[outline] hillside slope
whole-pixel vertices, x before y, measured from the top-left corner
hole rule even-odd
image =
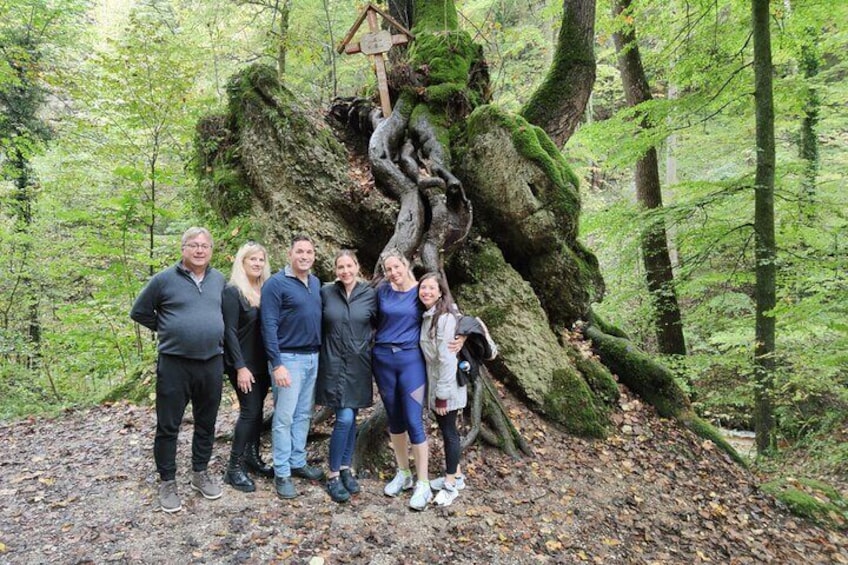
[[[346,505],[335,505],[319,485],[297,484],[302,496],[290,502],[277,499],[270,481],[259,480],[257,493],[245,494],[228,488],[218,501],[205,501],[187,487],[191,433],[181,433],[178,461],[183,510],[171,516],[160,511],[156,502],[156,478],[151,451],[155,418],[152,408],[121,404],[74,412],[52,420],[35,419],[0,425],[4,458],[0,463],[0,491],[4,509],[0,518],[0,562],[7,563],[522,563],[848,563],[848,537],[787,515],[772,499],[757,491],[753,478],[711,445],[681,429],[624,391],[614,418],[617,428],[608,440],[583,440],[568,436],[528,413],[504,392],[506,403],[537,455],[517,462],[490,448],[476,447],[464,456],[469,486],[452,506],[415,513],[407,508],[407,498],[389,499],[382,495],[383,477],[361,471],[363,492]],[[228,435],[236,413],[225,399],[211,470],[220,475],[229,451]],[[326,424],[309,447],[318,464],[326,451]],[[441,464],[441,446],[434,443],[431,477]]]

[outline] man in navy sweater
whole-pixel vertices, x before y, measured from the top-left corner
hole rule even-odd
[[[192,227],[182,235],[182,259],[177,264],[154,275],[138,296],[130,313],[132,319],[158,334],[158,352],[156,391],[157,428],[154,443],[154,457],[160,478],[159,501],[164,512],[176,512],[182,508],[176,485],[176,456],[178,434],[187,403],[191,402],[194,420],[191,487],[208,499],[218,499],[223,489],[209,476],[207,468],[212,452],[216,419],[222,393],[224,326],[222,310],[222,297],[226,282],[222,274],[209,266],[213,244],[210,232],[206,228]]]
[[[320,280],[310,273],[315,259],[314,244],[307,235],[294,236],[289,252],[290,264],[270,278],[262,287],[260,309],[263,340],[272,370],[272,385],[275,405],[272,424],[272,437],[276,492],[282,498],[289,499],[298,496],[290,477],[295,476],[317,481],[324,477],[320,469],[307,465],[306,443],[312,415],[320,345],[322,305],[320,293]]]

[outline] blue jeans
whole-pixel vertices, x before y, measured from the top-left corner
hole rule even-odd
[[[331,472],[337,472],[342,466],[350,467],[354,450],[357,430],[356,429],[356,421],[357,409],[349,408],[335,408],[335,424],[331,435],[329,449],[329,468]]]
[[[289,372],[291,383],[289,387],[278,387],[272,375],[274,410],[272,425],[272,442],[275,477],[290,477],[292,468],[298,468],[306,466],[306,445],[314,404],[314,395],[318,364],[318,353],[283,353],[280,357],[281,362]]]

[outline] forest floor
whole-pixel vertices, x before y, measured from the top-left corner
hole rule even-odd
[[[657,415],[652,409],[622,390],[612,435],[604,440],[577,439],[546,423],[504,392],[504,402],[536,454],[516,461],[496,449],[475,445],[463,455],[468,486],[452,506],[416,512],[408,508],[408,495],[394,499],[382,495],[383,482],[394,472],[388,468],[376,474],[360,473],[363,492],[344,505],[332,503],[320,484],[296,483],[301,495],[291,502],[277,499],[271,481],[259,479],[257,493],[245,494],[226,486],[223,498],[207,502],[188,488],[191,422],[185,421],[178,454],[179,480],[184,510],[172,515],[160,511],[156,497],[157,481],[151,453],[155,418],[152,408],[119,403],[70,412],[56,419],[33,419],[0,425],[3,458],[0,462],[0,563],[368,563],[379,564],[414,563],[848,563],[848,532],[831,531],[794,516],[756,488],[757,479],[709,443]],[[218,422],[219,432],[210,469],[219,476],[223,471],[236,412],[225,399]],[[327,424],[321,424],[310,448],[314,464],[322,464],[326,451]],[[431,470],[441,468],[440,444],[433,440]]]

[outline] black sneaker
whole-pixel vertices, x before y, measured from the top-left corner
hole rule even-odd
[[[350,493],[347,491],[339,476],[328,479],[326,486],[328,492],[334,502],[341,503],[348,501],[350,498]]]
[[[291,476],[298,477],[314,481],[321,481],[324,477],[324,472],[319,468],[306,465],[304,467],[294,468],[291,469]]]
[[[352,473],[350,469],[342,469],[340,472],[340,477],[345,489],[351,494],[358,494],[361,490],[360,486],[356,478]]]
[[[285,499],[292,499],[297,497],[297,493],[290,477],[276,477],[274,480],[276,492],[279,497]]]

